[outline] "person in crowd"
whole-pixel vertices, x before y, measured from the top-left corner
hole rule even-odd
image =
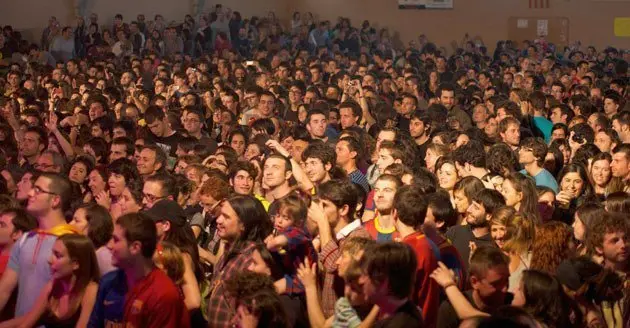
[[[189,317],[183,299],[177,287],[167,274],[155,266],[153,258],[158,240],[156,226],[152,219],[140,213],[134,213],[121,216],[115,224],[111,242],[109,246],[112,252],[113,263],[118,269],[103,276],[100,281],[93,310],[90,317],[88,327],[106,327],[116,324],[151,327],[190,327]]]
[[[73,226],[79,233],[88,237],[92,242],[94,246],[101,276],[111,271],[116,270],[112,263],[112,255],[107,245],[112,236],[113,228],[113,221],[111,216],[107,209],[97,204],[89,203],[81,206],[75,210],[73,217],[69,224]]]
[[[238,314],[228,301],[227,292],[224,282],[238,273],[247,269],[254,260],[253,255],[256,243],[262,242],[272,232],[272,225],[267,213],[259,202],[255,198],[248,196],[234,195],[222,202],[217,219],[217,235],[226,242],[225,251],[214,268],[214,272],[210,285],[212,289],[208,303],[207,317],[209,326],[216,327],[230,327],[233,319]]]
[[[627,282],[627,239],[618,217],[630,211],[630,100],[627,50],[574,44],[560,47],[551,40],[499,41],[494,48],[468,36],[449,51],[425,35],[407,44],[392,41],[390,28],[376,30],[374,21],[355,26],[345,17],[333,23],[315,19],[312,13],[295,14],[290,29],[272,13],[245,18],[237,11],[218,5],[192,19],[156,15],[151,21],[141,12],[135,21],[116,14],[113,25],[101,31],[97,12],[67,28],[51,17],[38,45],[12,26],[5,26],[0,33],[0,209],[0,243],[0,321],[22,318],[50,306],[54,315],[34,325],[56,326],[55,315],[72,326],[86,323],[81,295],[54,290],[49,299],[39,302],[36,296],[61,273],[48,265],[57,237],[72,233],[86,236],[93,244],[102,279],[89,326],[309,326],[396,326],[403,318],[408,323],[432,326],[445,322],[436,309],[434,282],[427,279],[437,259],[454,271],[458,288],[471,296],[472,305],[493,318],[470,318],[481,313],[458,314],[476,324],[560,326],[599,325],[618,327],[630,321],[627,291],[613,280],[611,272]],[[576,272],[586,280],[598,275],[611,281],[605,295],[591,295],[588,289],[602,281],[577,283],[559,267],[583,254],[602,268]],[[498,274],[470,262],[484,245],[506,253],[507,269]],[[406,258],[346,257],[346,243],[356,235],[381,241],[349,250],[370,255],[368,249],[384,247],[382,252]],[[417,262],[407,286],[393,286],[386,278],[409,272],[386,272],[385,259],[406,268],[408,251]],[[141,230],[123,217],[139,218],[153,229]],[[514,306],[500,308],[508,292],[518,296]],[[412,248],[384,251],[393,244]],[[23,225],[26,212],[36,220]],[[265,276],[242,275],[248,270]]]
[[[37,302],[38,295],[33,295],[32,290],[42,290],[52,277],[48,261],[52,255],[52,249],[58,237],[67,234],[76,233],[75,229],[66,223],[65,212],[69,209],[72,195],[71,182],[65,177],[52,173],[42,173],[33,185],[29,195],[26,211],[37,219],[39,229],[27,234],[12,248],[8,266],[0,279],[0,308],[4,309],[13,290],[18,287],[18,296],[15,311],[15,316],[22,316],[32,310]]]
[[[94,247],[90,240],[85,236],[74,234],[66,234],[56,240],[52,249],[50,263],[52,278],[40,292],[36,305],[27,313],[2,324],[6,327],[23,326],[32,326],[39,324],[46,326],[87,326],[96,298],[100,274]]]
[[[471,253],[471,248],[483,246],[492,246],[496,247],[490,233],[490,225],[489,223],[492,218],[492,213],[498,208],[505,205],[505,199],[498,191],[490,189],[483,189],[477,195],[473,197],[471,204],[467,210],[465,219],[466,225],[457,225],[452,227],[447,231],[446,235],[453,243],[458,252],[462,257],[467,269]]]

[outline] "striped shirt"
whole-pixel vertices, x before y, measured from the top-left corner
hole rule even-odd
[[[357,184],[362,187],[365,191],[367,194],[370,190],[370,186],[367,178],[366,177],[360,170],[356,169],[355,171],[351,172],[348,176],[351,182]]]

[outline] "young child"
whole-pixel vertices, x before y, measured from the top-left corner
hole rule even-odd
[[[290,294],[300,294],[304,292],[302,284],[295,278],[297,269],[306,257],[313,263],[317,261],[317,254],[312,243],[312,239],[303,227],[305,221],[307,216],[307,207],[303,200],[297,195],[292,194],[284,198],[280,199],[273,203],[270,209],[274,223],[274,233],[265,239],[266,246],[279,261],[282,265],[285,275],[286,289],[279,288],[279,292],[283,292]]]
[[[40,326],[69,326],[86,327],[95,302],[98,288],[99,274],[98,264],[94,248],[91,241],[85,236],[74,234],[66,234],[58,238],[55,242],[49,262],[52,275],[52,279],[41,292],[35,306],[25,315],[3,323],[1,327],[13,327],[22,326],[27,327]]]
[[[306,260],[298,270],[298,276],[304,285],[306,292],[306,301],[309,306],[314,305],[314,311],[309,311],[309,320],[312,327],[350,327],[371,326],[377,318],[379,312],[378,307],[373,307],[366,299],[359,281],[362,274],[360,262],[365,250],[376,242],[368,238],[354,237],[346,240],[341,250],[342,254],[337,261],[338,267],[337,273],[343,280],[344,289],[343,291],[344,297],[339,298],[336,302],[333,316],[326,318],[321,308],[317,283],[316,263],[312,264]]]

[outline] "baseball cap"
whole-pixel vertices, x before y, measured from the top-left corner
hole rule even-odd
[[[178,203],[174,201],[166,199],[164,199],[157,202],[149,209],[141,212],[153,220],[154,222],[167,221],[176,226],[184,226],[186,222],[186,216],[184,211]]]

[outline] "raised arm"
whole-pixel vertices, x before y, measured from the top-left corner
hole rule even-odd
[[[455,310],[459,318],[462,320],[481,316],[485,317],[490,316],[488,313],[482,312],[474,308],[466,298],[463,293],[459,290],[455,281],[455,276],[451,269],[450,271],[443,262],[438,262],[439,267],[433,271],[430,276],[432,278],[442,287],[443,287],[449,301]]]
[[[310,193],[314,186],[312,182],[308,178],[302,169],[301,165],[297,162],[294,158],[290,157],[290,153],[276,140],[270,139],[266,144],[266,146],[284,156],[290,159],[292,167],[292,173],[294,177],[298,183],[299,188],[305,192]]]

